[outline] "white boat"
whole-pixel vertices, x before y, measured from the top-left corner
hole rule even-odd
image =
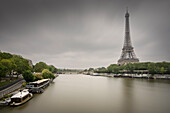
[[[28,89],[25,89],[21,91],[11,97],[10,107],[11,106],[18,106],[23,104],[30,100],[33,96],[33,94],[31,93],[29,93]]]
[[[99,73],[93,73],[92,76],[100,76]]]

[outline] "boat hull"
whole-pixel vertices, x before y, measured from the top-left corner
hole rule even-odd
[[[24,104],[29,101],[29,100],[33,98],[33,94],[29,93],[30,95],[30,97],[29,97],[23,101],[19,103],[15,103],[13,102],[12,104],[12,101],[9,105],[13,107],[19,106]]]

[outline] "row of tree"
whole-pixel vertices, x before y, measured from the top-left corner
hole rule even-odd
[[[30,70],[24,71],[23,76],[26,81],[27,82],[31,82],[43,79],[54,79],[55,77],[53,73],[47,69],[44,69],[41,74],[39,73],[35,73],[33,74]]]
[[[88,71],[93,71],[99,73],[113,73],[117,74],[122,73],[144,73],[142,72],[154,75],[155,74],[170,74],[170,63],[168,62],[160,62],[156,63],[150,62],[143,62],[141,63],[129,63],[125,65],[122,65],[120,66],[116,64],[112,64],[107,67],[108,68],[103,67],[95,69],[91,68],[90,67]]]
[[[17,75],[18,75],[22,74],[25,70],[31,70],[31,66],[29,64],[28,60],[25,59],[21,56],[17,55],[13,55],[9,53],[5,53],[4,51],[4,53],[0,52],[0,80],[1,78],[1,77],[5,77],[7,75],[13,75],[15,73]]]
[[[11,76],[11,78],[13,74],[17,75],[17,76],[24,73],[40,72],[40,73],[46,69],[44,73],[46,72],[50,73],[51,76],[51,73],[55,73],[59,70],[52,65],[47,65],[46,63],[42,62],[37,63],[36,65],[32,67],[29,63],[29,61],[28,60],[23,58],[23,57],[18,55],[14,55],[9,53],[4,52],[0,52],[0,81],[1,79],[1,78],[6,76],[7,75]],[[38,79],[38,75],[37,77],[36,75],[34,80]],[[44,76],[42,76],[42,78],[47,78]],[[40,76],[39,78],[41,78]]]
[[[58,69],[52,65],[47,65],[47,64],[43,62],[39,62],[38,64],[37,62],[35,66],[33,66],[33,71],[36,72],[41,72],[45,69],[47,69],[53,73],[55,73],[60,70]]]

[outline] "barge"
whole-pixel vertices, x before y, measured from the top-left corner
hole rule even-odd
[[[9,105],[12,106],[18,106],[23,104],[30,100],[33,96],[33,94],[31,93],[29,93],[28,89],[25,89],[21,91],[11,97],[11,101]]]

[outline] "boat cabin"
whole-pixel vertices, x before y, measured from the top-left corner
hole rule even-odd
[[[11,104],[9,105],[15,106],[20,105],[24,103],[30,99],[31,99],[33,95],[30,93],[29,93],[28,89],[24,89],[24,90],[19,92],[11,97]]]
[[[41,80],[36,81],[34,82],[30,82],[27,86],[26,84],[26,88],[40,88],[49,83],[49,79],[43,79]]]

